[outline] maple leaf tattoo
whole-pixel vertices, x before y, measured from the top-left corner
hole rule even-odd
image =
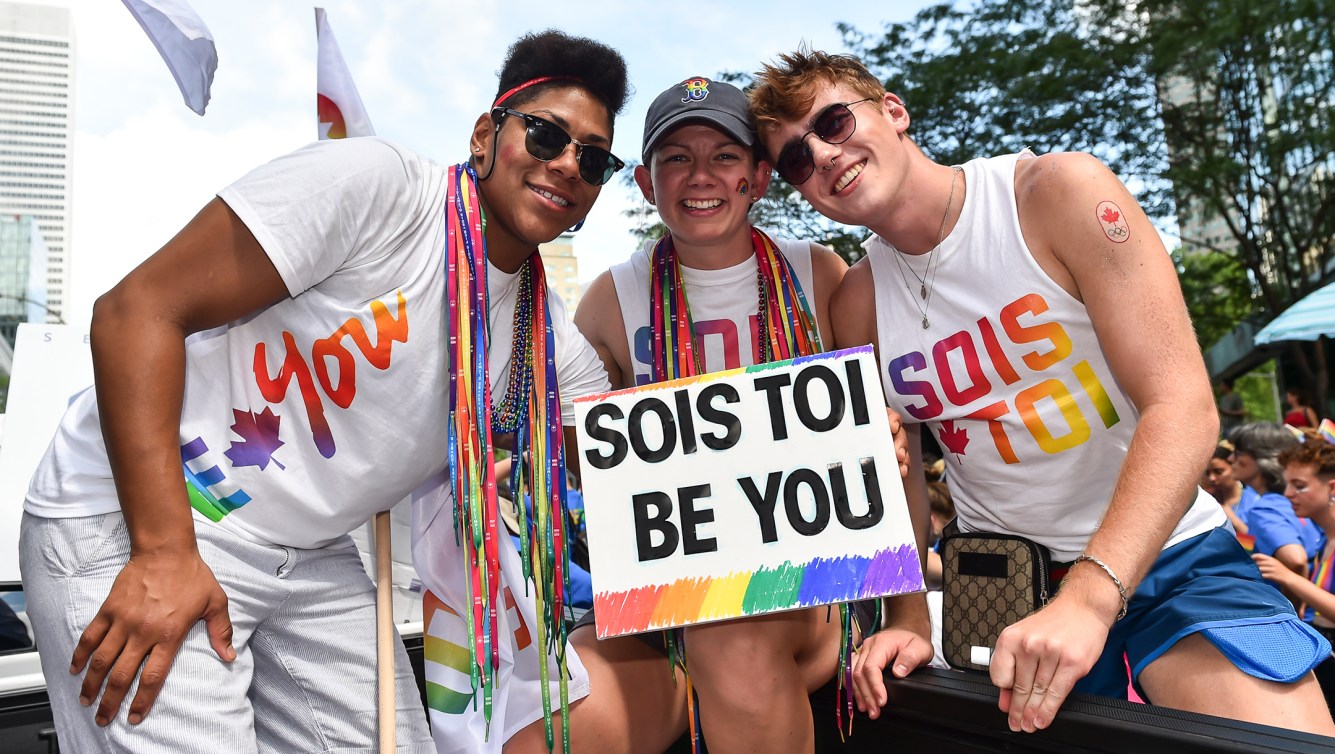
[[[257,466],[263,471],[271,460],[282,471],[286,467],[273,457],[274,452],[284,444],[279,437],[279,429],[281,418],[266,407],[261,413],[233,409],[235,422],[230,428],[243,439],[239,442],[233,440],[229,449],[223,453],[231,462],[234,467],[249,466]]]
[[[964,454],[969,441],[967,430],[962,427],[957,429],[953,420],[943,420],[940,425],[939,435],[942,443],[948,450],[956,455],[958,460],[963,461],[959,457]]]
[[[1096,217],[1105,236],[1111,241],[1118,244],[1126,242],[1129,238],[1131,231],[1123,213],[1117,205],[1110,201],[1105,200],[1099,203],[1095,208]]]

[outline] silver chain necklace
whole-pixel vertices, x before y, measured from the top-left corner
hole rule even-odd
[[[897,248],[894,255],[901,277],[910,296],[922,316],[921,324],[923,329],[930,328],[929,312],[935,274],[937,267],[935,254],[944,238],[946,225],[952,208],[957,179],[963,170],[960,166],[953,166],[950,190],[945,210],[938,231],[937,243],[927,252],[928,262],[924,275],[919,276],[913,268],[902,258],[903,254]],[[908,277],[904,271],[905,267],[920,284],[918,300],[912,298],[912,290]]]

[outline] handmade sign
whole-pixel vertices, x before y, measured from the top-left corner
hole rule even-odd
[[[871,347],[863,347],[703,375],[574,400],[598,634],[600,638],[764,613],[923,590],[922,574]]]

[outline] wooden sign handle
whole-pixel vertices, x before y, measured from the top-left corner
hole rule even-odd
[[[396,747],[395,732],[396,722],[394,650],[394,640],[392,561],[390,511],[381,511],[375,515],[374,522],[376,586],[377,590],[376,610],[377,626],[377,643],[379,746],[380,754],[394,754]]]

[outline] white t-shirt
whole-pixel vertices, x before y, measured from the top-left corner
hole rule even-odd
[[[326,545],[395,503],[445,467],[448,412],[444,272],[446,169],[380,138],[360,138],[316,143],[256,169],[219,194],[255,236],[286,284],[290,297],[246,318],[189,338],[180,438],[184,470],[196,513],[251,541],[307,548]],[[75,398],[34,478],[24,509],[43,518],[85,516],[119,510],[101,431],[95,396],[90,389]],[[567,399],[610,388],[597,354],[572,326],[559,296],[549,293],[564,416],[574,419]],[[510,366],[511,328],[519,277],[489,268],[492,351],[488,366],[496,403],[501,399]]]

